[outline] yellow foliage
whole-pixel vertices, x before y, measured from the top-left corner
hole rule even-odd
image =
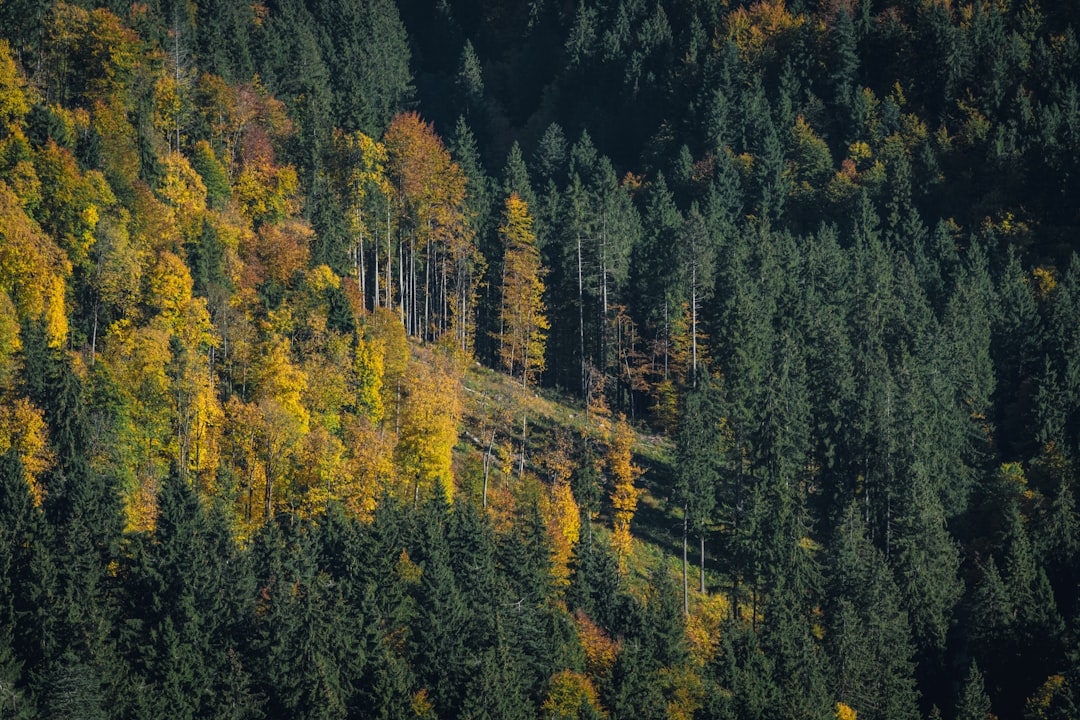
[[[167,322],[174,323],[178,321],[192,299],[193,280],[185,263],[173,253],[166,251],[160,254],[156,263],[150,271],[148,278],[148,295],[146,299],[148,306],[159,313]]]
[[[346,506],[362,520],[367,521],[372,519],[378,497],[384,489],[392,487],[396,469],[393,460],[393,439],[392,435],[374,426],[369,419],[362,416],[346,416],[343,423],[343,430],[346,450],[345,463],[345,479],[340,491],[340,496]]]
[[[22,347],[19,321],[14,304],[4,290],[0,288],[0,395],[13,383],[18,364],[17,354]]]
[[[49,347],[56,349],[63,348],[66,343],[68,328],[68,321],[65,307],[66,285],[64,278],[58,275],[52,275],[41,279],[45,290],[45,310],[44,314],[46,334]]]
[[[332,432],[336,433],[340,430],[342,413],[345,409],[353,404],[351,396],[353,379],[351,371],[351,351],[347,337],[333,335],[319,351],[307,352],[301,369],[308,379],[303,395],[303,402],[318,422]]]
[[[177,458],[177,439],[173,430],[175,415],[172,388],[167,370],[171,358],[170,333],[159,323],[137,328],[130,320],[121,320],[111,325],[105,335],[105,347],[101,357],[102,370],[111,377],[119,395],[118,424],[111,450],[117,465],[128,473],[126,486],[129,527],[147,529],[152,525],[151,507],[157,491],[157,483],[167,470],[169,460]]]
[[[498,229],[505,246],[501,305],[499,315],[501,332],[498,338],[500,359],[509,373],[520,378],[521,386],[526,387],[545,366],[546,331],[550,327],[545,314],[543,277],[544,273],[527,205],[515,192],[505,200],[504,224]]]
[[[301,439],[295,458],[295,468],[288,491],[288,503],[294,512],[303,517],[311,517],[326,510],[329,501],[340,499],[345,479],[345,471],[343,457],[345,449],[341,441],[323,427],[317,425]]]
[[[873,154],[869,145],[863,141],[858,141],[849,145],[848,153],[849,157],[856,162],[857,166],[862,165],[862,161],[871,159]]]
[[[705,666],[714,659],[719,648],[721,639],[720,633],[725,619],[731,612],[730,603],[726,597],[720,594],[699,597],[695,603],[687,620],[686,632],[691,659],[699,666]]]
[[[42,410],[36,407],[29,399],[19,397],[12,402],[0,403],[0,456],[13,449],[23,465],[35,506],[41,506],[46,491],[41,482],[41,476],[55,463],[55,457],[48,445],[48,430]]]
[[[245,217],[254,222],[274,222],[296,213],[300,207],[298,175],[292,166],[279,167],[266,162],[254,162],[245,165],[237,178],[234,189],[234,196],[240,204],[241,210]]]
[[[1067,679],[1061,675],[1051,675],[1028,699],[1025,706],[1024,718],[1028,720],[1049,720],[1061,717],[1062,709],[1071,705],[1070,698],[1071,693]]]
[[[171,208],[177,225],[186,240],[192,241],[198,238],[201,232],[203,216],[206,210],[207,190],[201,177],[191,166],[186,157],[176,152],[167,154],[161,161],[163,175],[157,192]]]
[[[743,60],[750,63],[766,60],[777,52],[780,47],[807,21],[804,15],[793,15],[786,9],[784,0],[760,0],[747,7],[739,7],[727,16],[727,39],[735,43]]]
[[[204,487],[219,466],[221,449],[221,437],[224,418],[224,413],[215,391],[210,377],[206,377],[205,382],[198,385],[191,400],[191,425],[189,430],[191,444],[189,452],[189,468],[201,480],[200,485]]]
[[[4,181],[0,181],[0,291],[4,291],[13,302],[17,316],[21,320],[45,318],[49,345],[57,349],[65,344],[67,332],[67,322],[65,306],[66,276],[70,274],[71,267],[64,254],[25,212],[18,197]]]
[[[611,498],[613,509],[613,524],[612,545],[619,559],[620,570],[626,572],[626,557],[630,552],[632,544],[630,525],[643,489],[637,487],[633,484],[643,472],[642,468],[634,464],[632,460],[635,436],[632,428],[621,415],[615,425],[605,462],[606,467],[611,476],[613,487]]]
[[[300,433],[306,433],[310,419],[310,413],[303,403],[303,394],[307,388],[307,376],[302,370],[294,365],[290,356],[290,343],[287,337],[272,337],[262,344],[261,361],[256,371],[257,389],[256,400],[272,399],[296,422]]]
[[[19,160],[9,172],[7,180],[11,188],[27,211],[31,212],[41,204],[42,198],[41,190],[42,186],[41,182],[33,163],[28,160]],[[9,146],[25,139],[17,136],[13,136],[0,144],[0,157],[4,154],[5,145]]]
[[[108,169],[110,176],[118,183],[118,187],[136,185],[139,179],[140,161],[136,130],[129,119],[125,105],[118,96],[109,96],[96,100],[92,106],[92,126],[100,139],[102,166]],[[149,188],[143,188],[145,192],[149,193]]]
[[[578,720],[582,707],[589,706],[599,717],[606,718],[607,714],[600,705],[598,694],[590,678],[568,669],[556,673],[551,679],[549,692],[541,707],[541,717],[562,720]]]
[[[309,270],[306,276],[307,285],[315,292],[322,292],[331,288],[336,289],[340,287],[341,282],[339,278],[327,265],[323,264]]]
[[[1057,285],[1054,269],[1040,266],[1032,270],[1032,280],[1034,284],[1036,296],[1040,299],[1046,299],[1055,289]]]
[[[413,694],[412,699],[412,710],[415,716],[421,720],[435,720],[436,716],[433,703],[428,698],[428,692],[426,688],[422,688]]]
[[[159,486],[156,478],[145,478],[137,487],[134,492],[127,495],[124,508],[126,517],[125,532],[151,532],[155,529],[158,512],[158,508],[156,499]]]
[[[367,339],[357,338],[354,357],[353,370],[355,374],[356,402],[357,408],[363,411],[372,423],[377,424],[382,420],[384,413],[382,390],[385,371],[385,343],[377,338]]]
[[[695,713],[701,706],[705,695],[704,686],[698,673],[690,665],[681,665],[662,668],[659,673],[660,679],[665,691],[665,695],[670,698],[666,708],[668,720],[692,720]]]
[[[411,362],[404,386],[404,394],[400,423],[400,431],[396,452],[403,479],[409,486],[398,488],[395,495],[414,499],[441,486],[450,494],[453,486],[452,465],[452,451],[458,436],[457,424],[462,412],[461,379],[450,362],[431,362]]]
[[[587,670],[591,677],[601,677],[608,672],[614,664],[621,650],[621,645],[607,636],[607,634],[582,611],[578,610],[574,615],[574,621],[579,641],[586,658]]]
[[[555,584],[560,587],[568,587],[570,580],[569,564],[574,547],[578,541],[580,530],[580,512],[571,490],[568,478],[561,478],[551,487],[548,518],[549,531],[552,538],[552,573],[555,578]]]
[[[235,480],[236,514],[241,523],[242,530],[250,528],[254,524],[256,502],[255,497],[256,487],[260,484],[262,468],[257,455],[259,447],[258,418],[258,410],[254,403],[245,403],[234,396],[229,399],[224,408],[225,422],[225,436],[228,440],[228,449],[227,454]]]
[[[844,703],[838,702],[836,706],[836,720],[856,720],[857,715],[856,711]]]
[[[0,127],[7,133],[13,132],[21,123],[30,108],[30,102],[27,96],[27,83],[21,72],[17,68],[12,55],[10,46],[7,40],[0,40]]]

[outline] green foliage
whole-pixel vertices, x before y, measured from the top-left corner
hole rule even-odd
[[[1067,3],[605,1],[480,3],[453,0],[77,3],[7,0],[0,12],[0,715],[59,717],[565,717],[916,718],[920,706],[955,707],[957,716],[1045,717],[1074,716],[1078,635],[1062,621],[1079,613],[1080,261],[1074,253],[1080,191],[1080,14]],[[498,466],[517,437],[498,391],[461,390],[469,364],[501,359],[523,382],[530,426],[517,475]],[[620,468],[649,465],[632,532],[596,457],[614,411],[624,413]],[[552,324],[506,358],[496,343],[515,328],[502,303],[513,284],[532,287],[524,307]],[[699,540],[701,580],[682,608],[671,575],[682,532]],[[551,464],[551,389],[572,394],[575,441]],[[567,476],[583,515],[574,550],[553,543],[565,494]],[[533,222],[498,228],[494,198],[517,196]],[[480,509],[461,488],[480,463],[496,477]],[[615,515],[628,572],[622,576],[603,527]],[[697,638],[706,609],[721,607],[725,624]],[[553,546],[570,567],[569,586],[553,576]]]

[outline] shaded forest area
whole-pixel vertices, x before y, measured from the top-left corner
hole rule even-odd
[[[447,0],[53,2],[6,0],[0,6],[0,717],[762,718],[1075,718],[1080,712],[1080,529],[1076,507],[1080,436],[1080,5],[1042,0],[603,0],[510,2]]]

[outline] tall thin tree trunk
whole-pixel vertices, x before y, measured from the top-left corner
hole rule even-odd
[[[687,546],[688,524],[687,504],[684,502],[683,512],[684,514],[683,522],[682,563],[683,597],[684,615],[689,615],[688,592],[688,550]]]
[[[386,268],[385,307],[392,308],[393,297],[392,282],[392,249],[390,204],[387,200],[386,223],[387,259]]]
[[[692,318],[691,335],[693,384],[696,388],[697,374],[697,308],[698,304],[697,289],[697,281],[696,277],[697,271],[696,261],[692,268],[692,295],[691,308]]]
[[[582,239],[578,232],[577,241],[577,258],[578,286],[579,330],[580,359],[581,369],[581,384],[582,396],[585,397],[587,392],[586,381],[586,358],[584,348],[584,325],[583,276]]]
[[[705,582],[705,536],[703,531],[700,535],[700,592],[704,595],[706,591]]]
[[[95,301],[94,306],[94,310],[92,332],[91,354],[90,363],[91,367],[94,367],[96,359],[96,341],[100,302]]]
[[[380,272],[377,228],[373,235],[373,264],[374,296],[373,309],[380,307]]]
[[[482,507],[487,508],[487,497],[493,450],[496,433],[496,426],[495,417],[493,413],[491,434],[486,452],[484,458],[484,477]]]
[[[519,462],[519,480],[523,477],[526,447],[527,414],[527,408],[523,408],[523,417],[521,443],[521,450]],[[523,406],[524,404],[524,397],[523,399]]]

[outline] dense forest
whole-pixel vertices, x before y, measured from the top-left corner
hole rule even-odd
[[[1080,4],[1047,0],[197,0],[0,0],[0,718],[328,718],[1037,720],[1080,717],[1080,114]]]

